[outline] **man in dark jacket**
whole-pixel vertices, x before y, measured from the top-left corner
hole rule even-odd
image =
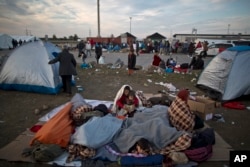
[[[74,54],[69,53],[68,48],[65,44],[63,51],[60,53],[58,55],[55,59],[49,61],[48,64],[53,64],[57,62],[60,62],[59,69],[59,75],[61,76],[63,85],[63,92],[67,93],[69,97],[72,93],[71,89],[71,85],[72,75],[77,75],[76,68],[76,64],[77,64],[75,59],[73,55]]]
[[[84,52],[85,48],[85,44],[83,40],[81,40],[77,46],[78,50],[78,56],[80,57],[82,52]]]
[[[97,64],[99,64],[99,60],[102,55],[102,47],[100,43],[97,43],[95,47],[95,51],[96,55]]]

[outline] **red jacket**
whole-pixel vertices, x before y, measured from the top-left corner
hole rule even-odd
[[[120,99],[118,99],[116,103],[117,105],[119,110],[124,107],[124,106],[126,103],[127,96],[123,95],[122,95]],[[135,106],[136,107],[140,106],[139,105],[139,101],[137,97],[134,98],[134,103],[133,103]]]
[[[159,65],[161,61],[161,59],[158,55],[154,55],[152,65],[156,66],[160,66]]]

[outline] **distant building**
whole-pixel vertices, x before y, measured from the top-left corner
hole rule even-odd
[[[157,32],[153,34],[146,37],[147,40],[159,41],[167,39],[166,37],[162,35]]]
[[[98,42],[102,43],[106,43],[106,44],[111,42],[115,44],[119,44],[126,43],[126,44],[130,42],[131,40],[132,42],[136,40],[136,37],[131,34],[127,32],[120,35],[121,36],[113,37],[88,37],[87,40],[91,40],[95,42],[94,43]]]
[[[136,37],[131,34],[127,32],[122,34],[116,38],[117,40],[117,42],[123,43],[127,43],[134,42],[136,39]]]
[[[128,32],[126,32],[116,37],[87,37],[87,41],[88,40],[94,41],[94,43],[99,42],[104,43],[108,43],[112,42],[114,44],[130,44],[128,43],[133,42],[137,40],[137,37]],[[168,39],[166,37],[162,35],[157,32],[156,33],[149,35],[145,38],[145,40],[154,41],[159,41]]]
[[[180,42],[191,41],[197,41],[195,40],[200,39],[217,40],[222,40],[226,41],[239,40],[250,40],[250,35],[244,34],[174,34],[173,36],[174,38],[179,40]]]

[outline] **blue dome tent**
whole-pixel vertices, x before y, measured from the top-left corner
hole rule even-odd
[[[6,60],[3,64],[0,73],[0,88],[6,90],[16,90],[20,91],[33,92],[45,94],[57,94],[62,86],[61,79],[59,75],[59,63],[51,65],[47,64],[49,60],[54,58],[55,53],[61,52],[61,49],[57,47],[53,44],[49,42],[38,41],[34,42],[27,43],[19,47],[12,51]]]

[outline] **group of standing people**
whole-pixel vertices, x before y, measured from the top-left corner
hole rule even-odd
[[[194,54],[196,49],[201,48],[202,48],[203,57],[206,57],[207,55],[208,46],[208,42],[206,41],[203,42],[199,41],[196,46],[194,42],[190,42],[188,48],[188,56],[192,58]]]
[[[91,52],[92,48],[93,48],[91,43],[89,42],[91,41],[87,41],[86,43],[82,40],[78,43],[77,47],[78,51],[78,57],[81,57],[84,64],[86,64],[86,61],[85,61],[88,56],[92,56]],[[102,55],[102,47],[101,43],[96,43],[95,46],[95,55],[97,56],[95,56],[97,63],[98,64],[99,64],[99,60]]]
[[[16,47],[20,46],[28,42],[32,42],[32,40],[26,41],[26,40],[21,40],[20,38],[19,41],[13,38],[12,40],[12,46],[14,47],[12,49],[15,49]],[[34,41],[37,41],[37,39],[36,38],[34,38]],[[11,48],[10,49],[11,49]]]
[[[21,38],[18,42],[16,39],[12,39],[12,41],[13,49],[17,47],[18,46],[22,45],[22,41]]]

